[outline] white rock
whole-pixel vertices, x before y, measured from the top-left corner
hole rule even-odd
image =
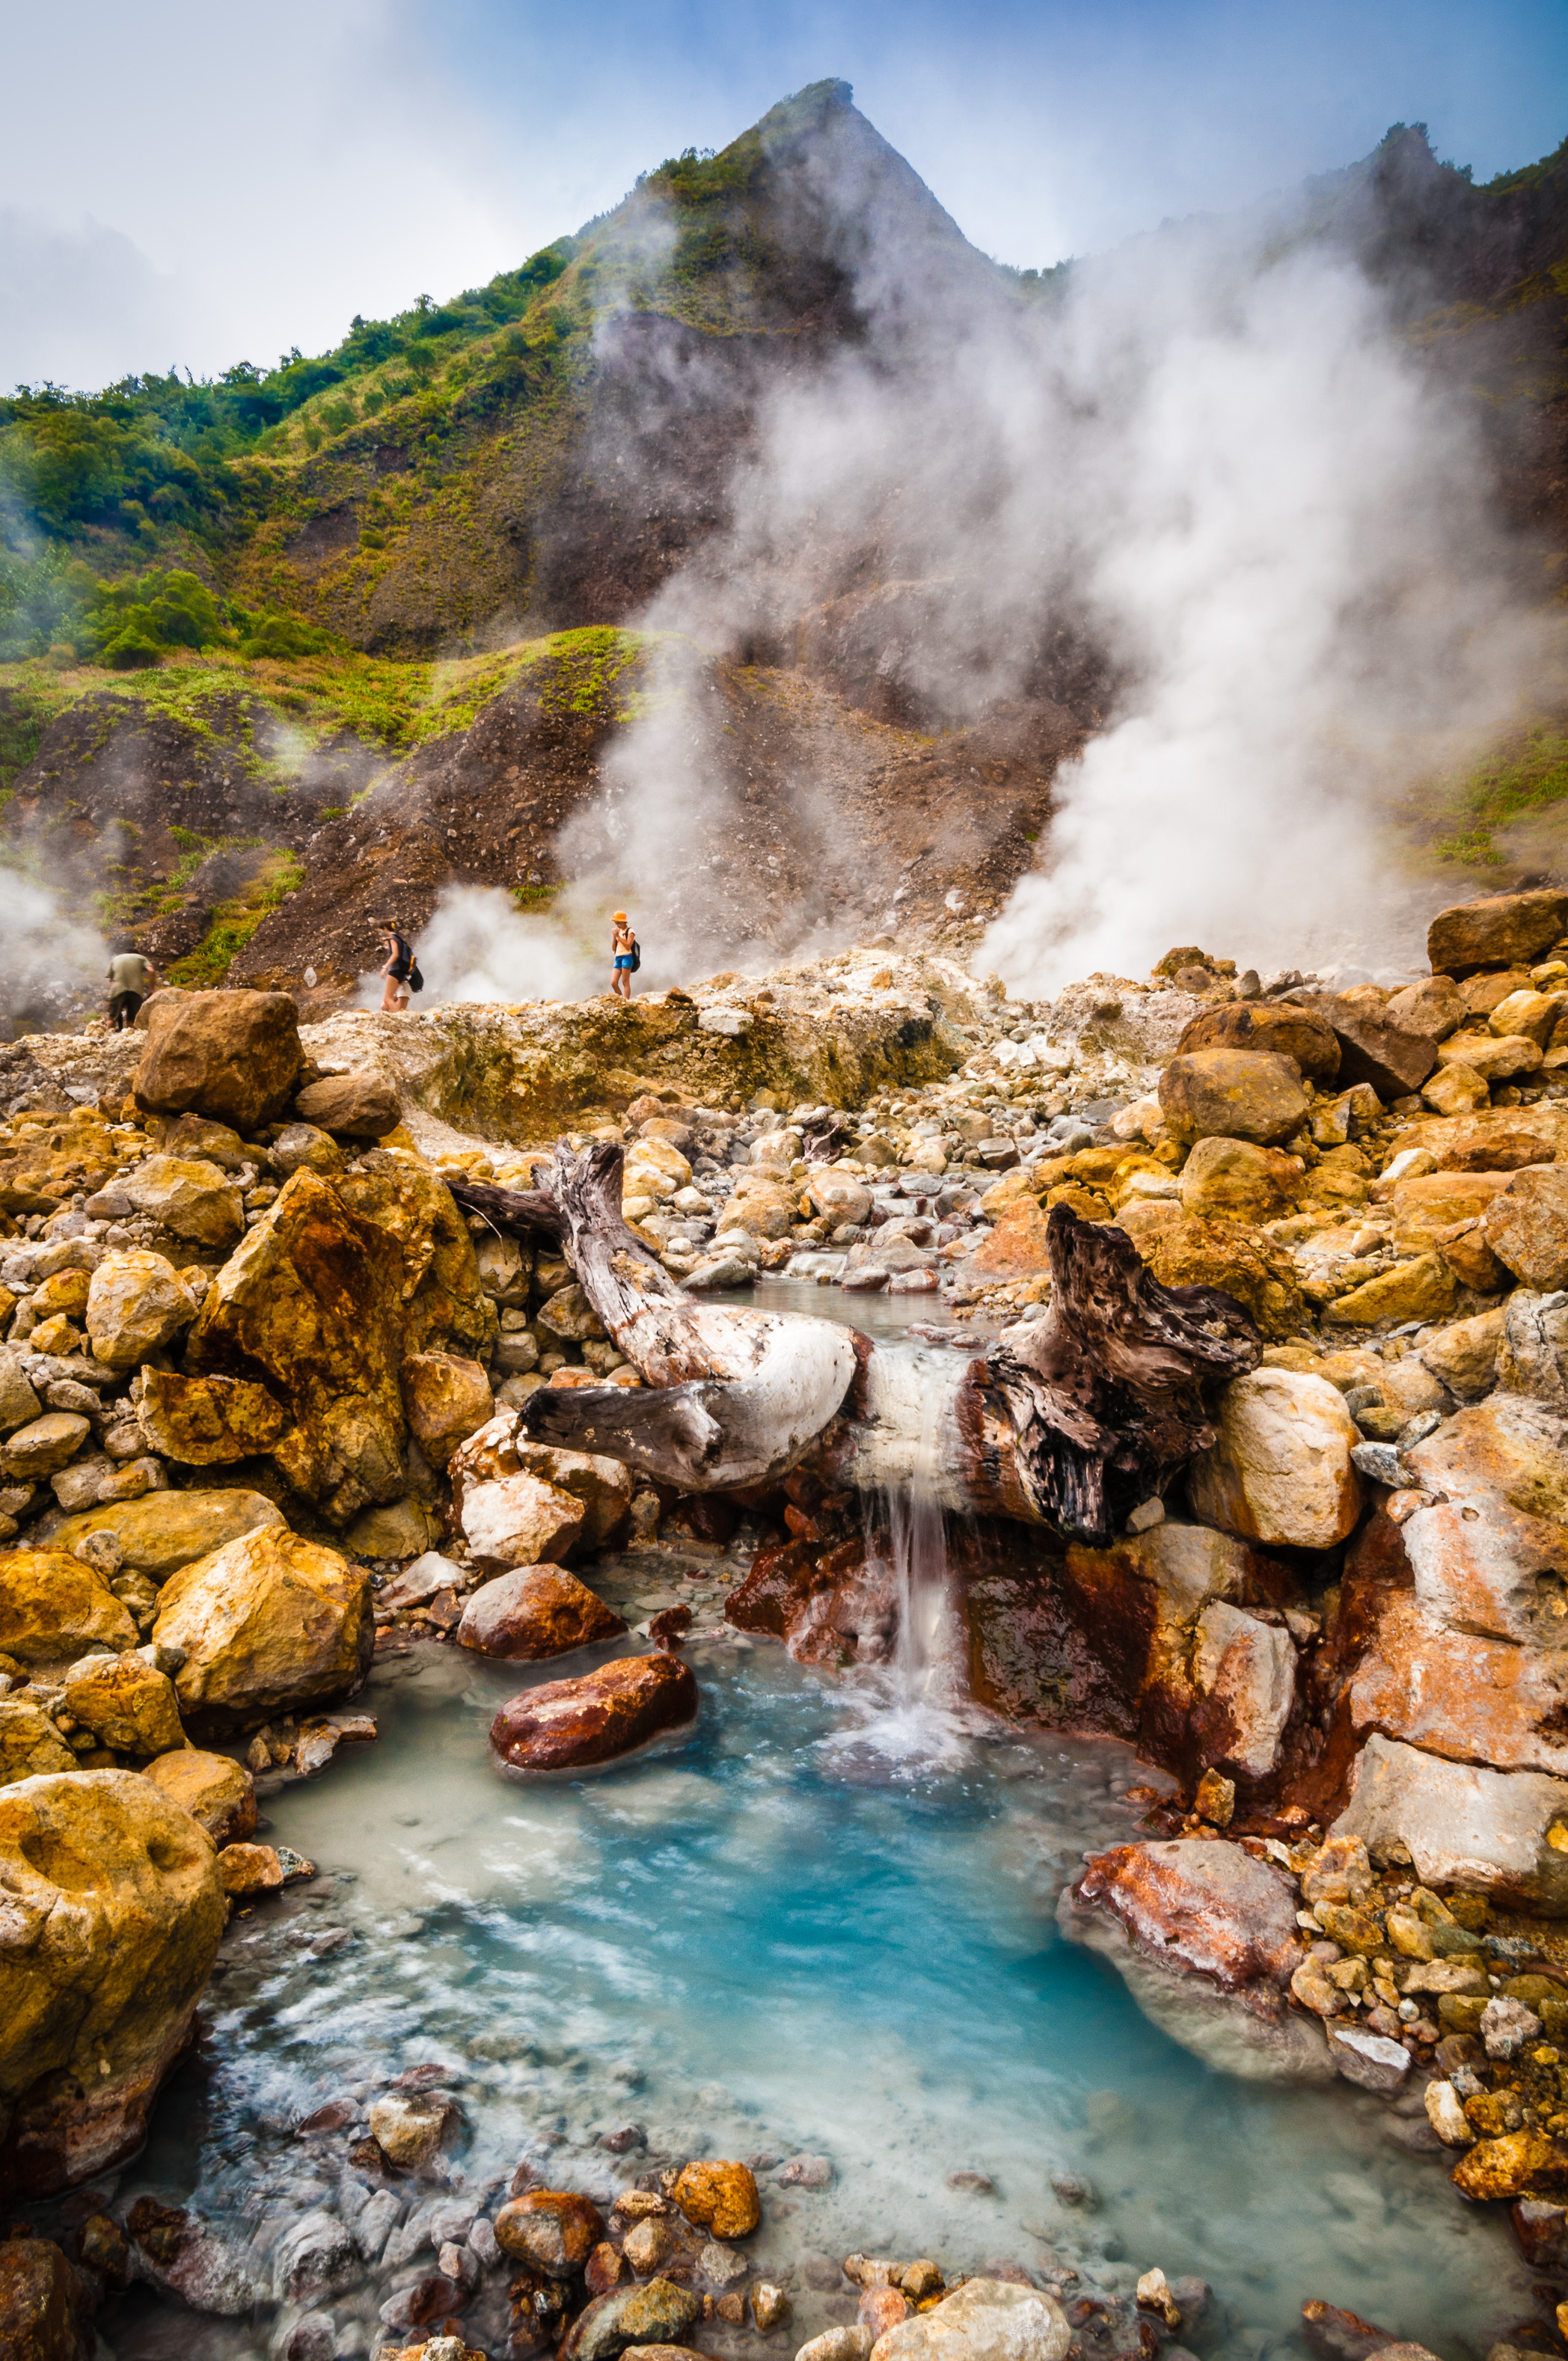
[[[1363,1493],[1350,1454],[1362,1438],[1338,1390],[1326,1380],[1296,1371],[1266,1367],[1233,1381],[1223,1395],[1215,1445],[1194,1460],[1189,1472],[1189,1496],[1196,1514],[1206,1523],[1264,1543],[1326,1549],[1349,1537],[1359,1517]]]
[[[1476,2136],[1464,2112],[1463,2105],[1453,2083],[1446,2081],[1435,2081],[1427,2086],[1424,2102],[1429,2121],[1442,2141],[1450,2147],[1462,2148],[1474,2145]]]
[[[969,2280],[930,2311],[904,2321],[886,2332],[872,2347],[872,2361],[1064,2361],[1072,2335],[1064,2312],[1053,2298],[1034,2289],[981,2277]]]
[[[1332,2025],[1327,2028],[1330,2051],[1339,2073],[1359,2086],[1381,2092],[1388,2092],[1402,2087],[1411,2060],[1402,2043],[1354,2026],[1344,2027]]]
[[[1330,1834],[1360,1837],[1375,1860],[1387,1860],[1394,1844],[1404,1845],[1423,1884],[1456,1885],[1552,1916],[1568,1916],[1568,1782],[1537,1772],[1502,1772],[1445,1761],[1376,1734],[1368,1739],[1356,1762],[1352,1796]]]
[[[475,1562],[489,1570],[505,1571],[558,1557],[580,1532],[585,1515],[583,1504],[554,1486],[525,1472],[464,1488],[461,1513],[462,1529]]]

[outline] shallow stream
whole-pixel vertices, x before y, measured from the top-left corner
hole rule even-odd
[[[466,2133],[445,2166],[454,2196],[492,2208],[524,2156],[555,2186],[609,2193],[662,2163],[706,2154],[758,2159],[765,2220],[748,2257],[791,2287],[795,2323],[764,2348],[780,2354],[854,2308],[833,2261],[852,2249],[934,2257],[948,2272],[1010,2259],[1036,2273],[1057,2263],[1121,2290],[1150,2265],[1212,2282],[1215,2302],[1189,2342],[1207,2356],[1293,2351],[1302,2300],[1321,2295],[1459,2361],[1532,2308],[1503,2222],[1464,2207],[1441,2160],[1401,2145],[1413,2119],[1345,2087],[1290,2091],[1222,2076],[1151,2026],[1107,1964],[1058,1933],[1054,1905],[1087,1850],[1137,1833],[1124,1791],[1146,1775],[1122,1747],[1020,1734],[938,1702],[907,1665],[843,1682],[795,1666],[779,1648],[725,1633],[691,1648],[703,1703],[695,1726],[598,1776],[512,1784],[493,1768],[485,1733],[504,1697],[615,1652],[523,1671],[427,1642],[379,1671],[365,1701],[380,1719],[379,1743],[343,1752],[324,1776],[270,1797],[268,1835],[309,1855],[323,1877],[233,1921],[207,2005],[212,2037],[161,2100],[152,2146],[120,2185],[192,2205],[258,2258],[302,2211],[361,2204],[337,2141],[301,2142],[292,2126],[329,2099],[372,2094],[395,2072],[436,2061],[464,2105]],[[272,2328],[202,2320],[138,2290],[103,2323],[118,2361],[229,2361],[269,2352]],[[632,1619],[691,1597],[704,1624],[739,1570],[710,1553],[656,1550],[600,1563],[592,1578]],[[403,2257],[326,2301],[344,2356],[375,2349],[378,2302],[435,2260],[416,2232]],[[831,2188],[778,2187],[773,2167],[798,2154],[831,2159]],[[1052,2177],[1089,2180],[1091,2204],[1062,2202]],[[398,2202],[410,2213],[432,2193],[408,2183]],[[634,2126],[646,2145],[603,2145]]]

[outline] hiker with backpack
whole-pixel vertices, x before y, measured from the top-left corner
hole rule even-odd
[[[641,953],[636,936],[630,928],[626,911],[613,913],[612,942],[613,972],[611,993],[629,1000],[632,996],[631,977],[641,966]]]
[[[408,1013],[411,994],[423,989],[423,980],[409,942],[390,922],[382,921],[379,928],[382,947],[388,955],[379,971],[385,980],[381,1010],[389,1013]]]

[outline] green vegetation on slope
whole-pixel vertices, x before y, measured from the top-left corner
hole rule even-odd
[[[1451,784],[1445,800],[1456,824],[1436,840],[1434,849],[1444,862],[1479,867],[1503,867],[1507,857],[1495,842],[1495,834],[1568,801],[1568,730],[1544,720],[1511,736],[1461,780]]]

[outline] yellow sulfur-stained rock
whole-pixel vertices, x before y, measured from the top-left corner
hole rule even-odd
[[[1121,1221],[1153,1276],[1166,1286],[1200,1285],[1221,1288],[1239,1301],[1266,1338],[1283,1338],[1299,1334],[1306,1323],[1306,1310],[1294,1266],[1276,1242],[1240,1224],[1185,1218],[1176,1208],[1157,1203],[1126,1212]]]
[[[0,1697],[0,1788],[38,1775],[75,1771],[75,1758],[51,1719],[37,1706],[22,1698]]]
[[[289,1425],[288,1412],[263,1387],[250,1380],[223,1378],[193,1378],[155,1368],[148,1370],[137,1417],[149,1448],[178,1464],[195,1466],[230,1464],[271,1450]]]
[[[1516,2198],[1541,2191],[1556,2193],[1568,2182],[1568,2143],[1537,2127],[1477,2141],[1453,2168],[1452,2180],[1462,2195],[1475,2202]]]
[[[34,1778],[0,1792],[0,1886],[5,1889],[9,1938],[0,1948],[0,2191],[12,2198],[46,2195],[113,2169],[139,2147],[157,2088],[182,2050],[225,1926],[225,1902],[213,1844],[192,1818],[137,1773],[98,1771]]]
[[[1300,1159],[1244,1139],[1212,1137],[1198,1141],[1181,1171],[1179,1184],[1181,1207],[1188,1216],[1260,1224],[1288,1213],[1299,1200],[1307,1174]]]
[[[444,1469],[460,1443],[491,1420],[494,1405],[489,1379],[480,1364],[448,1354],[428,1353],[408,1356],[402,1363],[400,1374],[404,1410],[411,1432],[433,1466]]]
[[[1490,1088],[1485,1078],[1469,1066],[1462,1063],[1441,1064],[1421,1088],[1422,1102],[1442,1116],[1453,1116],[1490,1106]]]
[[[489,1324],[468,1235],[445,1189],[411,1171],[348,1173],[329,1181],[305,1168],[294,1175],[218,1275],[187,1348],[188,1367],[200,1375],[262,1376],[291,1413],[291,1425],[272,1451],[280,1473],[337,1523],[403,1495],[405,1422],[398,1371],[406,1355],[483,1339]]]
[[[1438,1047],[1439,1067],[1458,1067],[1490,1082],[1513,1079],[1538,1070],[1542,1062],[1542,1051],[1535,1042],[1522,1036],[1498,1037],[1488,1032],[1467,1030],[1454,1034]]]
[[[240,1841],[226,1846],[218,1855],[218,1870],[226,1894],[240,1895],[280,1889],[284,1882],[283,1867],[276,1850],[269,1845]]]
[[[158,1584],[181,1568],[260,1527],[282,1528],[285,1520],[276,1505],[261,1494],[239,1488],[159,1492],[128,1501],[110,1504],[62,1519],[50,1536],[52,1547],[72,1553],[80,1543],[94,1532],[111,1533],[122,1547],[126,1571],[143,1574]]]
[[[1440,1170],[1403,1180],[1394,1185],[1387,1197],[1395,1216],[1392,1239],[1397,1254],[1414,1257],[1427,1251],[1453,1224],[1484,1216],[1496,1197],[1510,1189],[1515,1176],[1510,1172]]]
[[[154,1642],[184,1649],[187,1658],[175,1681],[183,1719],[200,1735],[225,1735],[258,1726],[274,1715],[337,1698],[359,1685],[367,1667],[373,1633],[368,1576],[340,1555],[277,1528],[262,1528],[186,1567],[170,1579],[161,1592]]]
[[[194,1245],[226,1250],[244,1234],[244,1214],[239,1187],[218,1166],[203,1160],[155,1156],[141,1163],[119,1187],[137,1211],[157,1221],[162,1229]]]
[[[1420,1342],[1420,1359],[1461,1400],[1473,1400],[1490,1391],[1497,1379],[1498,1349],[1504,1334],[1505,1313],[1501,1306],[1437,1330]]]
[[[1457,1292],[1454,1274],[1442,1256],[1435,1251],[1396,1265],[1332,1301],[1326,1315],[1335,1322],[1369,1326],[1387,1321],[1439,1319],[1453,1309]]]
[[[248,1769],[230,1758],[188,1746],[161,1755],[141,1766],[142,1773],[200,1824],[218,1848],[249,1838],[257,1826],[258,1811],[254,1781]]]
[[[73,1556],[51,1550],[24,1550],[0,1554],[0,1653],[30,1666],[74,1656],[91,1645],[105,1645],[117,1651],[135,1649],[137,1638],[135,1622],[97,1570]]]
[[[106,1256],[93,1276],[86,1304],[86,1327],[95,1358],[114,1368],[130,1368],[140,1365],[192,1322],[199,1309],[199,1299],[163,1256],[138,1250]]]
[[[172,1682],[138,1654],[128,1653],[116,1656],[91,1656],[71,1668],[65,1677],[66,1709],[104,1745],[129,1754],[151,1757],[182,1746],[184,1736]]]

